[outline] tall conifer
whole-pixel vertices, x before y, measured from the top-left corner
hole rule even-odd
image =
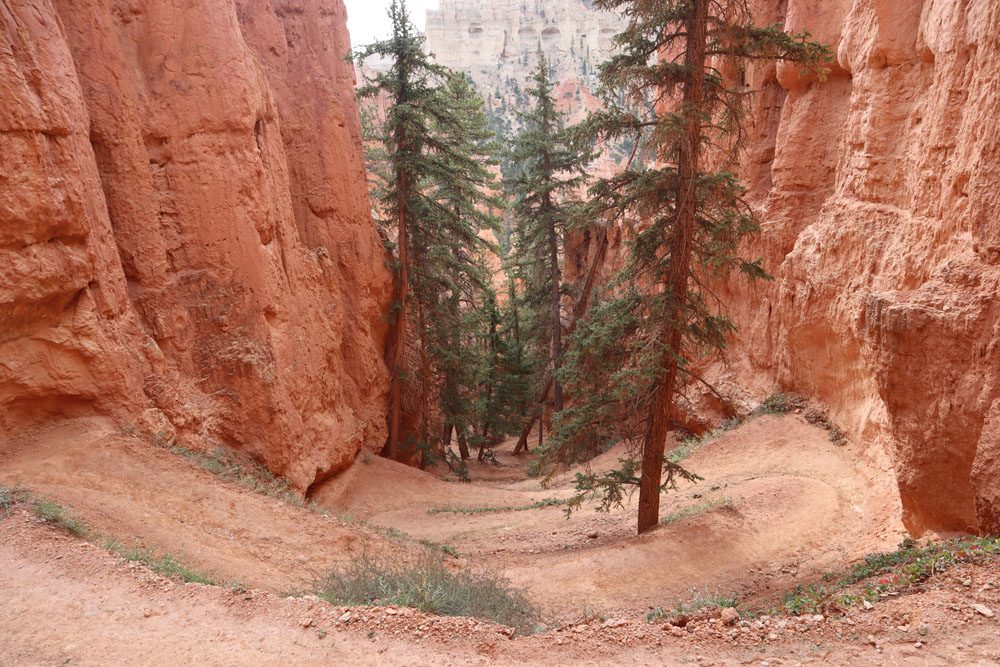
[[[543,374],[556,374],[561,366],[564,350],[561,305],[564,292],[563,265],[565,235],[574,205],[586,177],[585,168],[592,158],[588,146],[566,129],[564,116],[556,107],[548,65],[543,54],[539,51],[537,67],[526,92],[532,108],[521,114],[521,129],[514,139],[510,155],[513,168],[507,186],[513,197],[514,274],[522,284],[522,301],[530,314],[529,331],[536,345],[536,354]],[[562,383],[556,380],[552,388],[552,406],[557,413],[564,407]]]
[[[642,442],[638,458],[623,459],[621,468],[605,474],[578,475],[576,504],[590,496],[599,496],[603,509],[621,503],[629,488],[639,487],[638,533],[646,532],[658,524],[660,495],[679,476],[694,477],[664,457],[665,446],[678,392],[686,381],[698,381],[690,362],[709,349],[723,350],[733,329],[708,285],[734,269],[755,280],[766,276],[760,262],[740,256],[740,241],[758,228],[738,177],[731,170],[742,141],[741,128],[749,93],[738,76],[731,80],[722,71],[739,72],[752,60],[790,60],[818,69],[828,52],[805,35],[787,35],[778,26],[755,27],[746,0],[594,0],[599,8],[622,12],[628,24],[616,40],[621,52],[602,67],[600,75],[607,92],[608,108],[592,117],[589,124],[603,141],[634,140],[639,160],[631,160],[625,170],[593,186],[594,214],[611,215],[621,224],[635,228],[626,265],[605,293],[605,300],[577,330],[563,378],[581,400],[561,415],[551,453],[564,459],[620,439]],[[653,106],[637,104],[652,92],[657,97]],[[616,100],[633,101],[634,105],[615,104]]]
[[[430,447],[429,404],[436,393],[446,426],[458,428],[460,443],[464,443],[476,361],[469,356],[476,346],[467,344],[475,318],[470,311],[483,305],[490,281],[482,255],[492,248],[481,232],[496,229],[496,220],[489,212],[498,204],[494,197],[494,140],[482,110],[483,104],[465,77],[436,64],[424,50],[424,38],[418,34],[409,19],[404,0],[393,0],[389,10],[393,31],[391,38],[361,48],[354,56],[362,62],[373,56],[389,64],[387,69],[369,75],[358,96],[385,104],[384,121],[373,133],[378,145],[369,152],[370,168],[376,181],[375,198],[383,223],[396,232],[397,271],[394,333],[389,356],[392,374],[390,387],[388,457],[399,457],[403,383],[419,388],[422,419],[417,444]],[[404,378],[405,354],[413,348],[419,357],[417,378]],[[417,340],[407,340],[412,331]]]

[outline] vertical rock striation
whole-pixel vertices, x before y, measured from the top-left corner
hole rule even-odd
[[[85,414],[105,414],[153,432],[175,433],[204,446],[216,441],[247,450],[303,489],[348,464],[361,446],[377,450],[384,442],[387,374],[382,358],[391,281],[381,243],[370,218],[350,67],[342,58],[348,47],[342,0],[11,0],[0,7],[0,272],[0,425],[5,433],[42,421]]]
[[[820,84],[788,65],[755,74],[754,86],[763,88],[755,113],[754,141],[743,169],[766,222],[756,248],[776,280],[768,286],[737,286],[727,294],[741,331],[732,359],[742,358],[737,374],[747,384],[776,382],[784,388],[814,396],[830,405],[837,420],[864,440],[881,443],[891,456],[908,525],[918,533],[926,529],[1000,531],[1000,154],[1000,0],[921,0],[903,3],[886,0],[789,0],[784,18],[780,1],[756,3],[792,30],[806,29],[837,51],[830,78]]]
[[[474,0],[441,0],[439,9],[427,11],[426,37],[428,49],[441,64],[469,75],[486,101],[488,113],[503,130],[518,126],[517,114],[528,101],[526,92],[532,73],[537,66],[539,50],[543,52],[552,70],[552,80],[558,82],[557,100],[563,111],[576,121],[585,112],[600,105],[593,93],[597,88],[597,68],[613,54],[613,38],[625,25],[618,15],[597,10],[586,0],[497,0],[493,3]]]

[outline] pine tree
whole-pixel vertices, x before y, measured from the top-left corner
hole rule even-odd
[[[589,147],[565,127],[564,117],[556,108],[548,65],[543,54],[539,51],[538,64],[527,92],[533,108],[520,116],[522,129],[513,140],[511,158],[514,168],[507,185],[514,199],[512,210],[514,221],[514,274],[522,284],[522,299],[530,316],[529,335],[534,340],[539,364],[548,376],[555,377],[563,361],[563,334],[561,304],[564,293],[562,262],[565,235],[577,195],[586,179],[585,168],[592,158]],[[552,404],[556,412],[562,410],[564,403],[562,383],[555,381],[552,388]]]
[[[450,73],[442,92],[451,114],[447,123],[437,122],[433,136],[437,167],[427,178],[425,203],[428,207],[413,236],[421,241],[422,260],[415,269],[416,301],[426,306],[430,319],[423,324],[428,328],[431,362],[441,381],[440,404],[444,425],[442,444],[448,446],[453,428],[456,433],[462,459],[469,458],[468,439],[475,420],[474,406],[479,385],[477,373],[485,353],[477,338],[485,327],[486,310],[495,298],[485,256],[496,252],[495,246],[484,237],[484,232],[498,233],[499,221],[492,211],[501,205],[494,193],[499,187],[493,168],[497,166],[495,137],[483,112],[483,101],[463,74]]]
[[[665,458],[665,446],[678,392],[686,381],[700,381],[690,363],[707,350],[723,350],[733,329],[708,285],[735,269],[751,279],[766,277],[760,261],[740,257],[740,241],[758,229],[738,177],[730,171],[741,144],[747,92],[719,70],[737,71],[751,60],[787,60],[818,69],[829,54],[805,34],[789,36],[776,27],[754,27],[746,0],[594,0],[601,9],[622,11],[628,25],[616,39],[620,52],[600,69],[609,108],[592,116],[588,124],[607,143],[631,137],[642,160],[631,160],[619,174],[600,181],[591,189],[595,215],[611,215],[623,226],[636,228],[625,267],[605,291],[603,301],[577,329],[562,377],[581,400],[560,415],[549,455],[565,461],[619,440],[642,442],[639,459],[625,458],[620,468],[605,474],[578,475],[576,505],[588,497],[599,497],[602,509],[621,504],[628,490],[639,487],[638,533],[646,532],[658,524],[660,494],[680,477],[694,479],[692,474]],[[658,98],[651,107],[637,103],[653,92]]]
[[[469,410],[470,369],[476,365],[464,352],[475,349],[464,340],[475,318],[468,311],[485,300],[480,296],[490,285],[481,254],[491,249],[480,232],[497,227],[495,219],[489,212],[497,203],[493,198],[493,137],[482,111],[483,103],[465,78],[435,63],[423,48],[424,40],[410,23],[404,0],[393,0],[388,13],[394,30],[391,38],[361,48],[354,56],[362,61],[373,56],[389,61],[389,69],[369,75],[358,96],[386,104],[382,126],[371,131],[380,144],[370,151],[370,171],[376,180],[375,199],[384,224],[395,231],[397,258],[395,317],[389,360],[392,373],[390,387],[388,457],[399,457],[403,383],[420,388],[420,406],[426,406],[439,386],[439,405],[447,425],[458,428],[460,444],[465,442]],[[417,336],[413,344],[419,357],[417,378],[403,377],[409,332]],[[429,416],[424,407],[417,446],[431,447]]]

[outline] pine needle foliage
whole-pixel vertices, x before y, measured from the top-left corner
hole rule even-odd
[[[635,445],[618,470],[602,475],[579,475],[575,505],[594,497],[602,510],[620,505],[637,486],[640,490],[638,532],[648,531],[658,524],[660,494],[679,480],[697,477],[665,458],[664,451],[678,393],[686,382],[699,381],[692,364],[704,354],[723,351],[733,328],[710,284],[736,271],[754,281],[768,277],[760,260],[742,256],[741,241],[758,230],[755,214],[744,198],[744,189],[733,169],[743,144],[743,123],[750,95],[742,75],[753,61],[789,61],[820,71],[830,52],[804,34],[786,34],[777,26],[754,26],[747,0],[594,0],[598,8],[621,12],[627,24],[616,40],[620,52],[600,69],[607,105],[588,119],[586,129],[603,142],[634,141],[634,157],[617,173],[592,185],[590,216],[608,216],[631,232],[626,264],[603,293],[603,301],[576,330],[561,378],[578,401],[559,415],[548,458],[567,462],[624,440]],[[654,104],[642,104],[652,94]]]
[[[367,157],[374,184],[373,193],[379,220],[390,231],[397,259],[394,339],[391,346],[390,431],[386,452],[391,458],[399,455],[403,383],[419,389],[419,406],[426,406],[436,398],[445,424],[444,440],[455,429],[463,446],[467,427],[472,420],[478,367],[481,361],[481,310],[492,290],[483,255],[495,251],[483,231],[497,231],[498,223],[492,212],[502,204],[495,196],[496,141],[483,112],[483,102],[466,77],[437,64],[424,49],[424,39],[411,24],[404,0],[393,0],[388,13],[394,30],[390,38],[361,48],[353,55],[360,62],[376,56],[390,66],[367,76],[357,95],[384,106],[382,119],[370,111],[366,118]],[[433,440],[425,407],[417,445],[427,451]],[[419,358],[416,377],[405,375],[406,356],[414,348]]]
[[[554,372],[561,367],[563,352],[561,302],[564,295],[563,266],[566,232],[577,208],[579,194],[587,179],[586,166],[594,159],[589,142],[581,141],[582,135],[566,129],[564,115],[556,108],[553,83],[550,78],[549,66],[543,54],[538,52],[538,63],[526,92],[531,108],[520,115],[521,130],[513,139],[506,185],[513,200],[512,208],[514,249],[512,265],[515,278],[522,286],[520,305],[527,316],[525,332],[532,345],[536,366]],[[553,391],[554,408],[558,412],[563,406],[562,386],[556,381]]]

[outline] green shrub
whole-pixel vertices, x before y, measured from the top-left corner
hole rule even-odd
[[[250,456],[222,446],[217,446],[209,453],[187,449],[174,441],[154,437],[153,443],[167,449],[173,453],[182,457],[224,480],[237,484],[253,492],[272,497],[296,507],[306,507],[306,502],[293,488],[288,480],[276,476],[263,465],[253,460]]]
[[[451,571],[439,556],[428,552],[414,562],[395,562],[365,554],[344,567],[331,572],[316,583],[316,594],[332,604],[348,606],[373,605],[394,605],[413,608],[432,614],[480,618],[511,627],[523,633],[532,632],[539,618],[538,612],[521,591],[512,588],[509,582],[501,576],[489,572]]]
[[[801,397],[792,395],[779,393],[768,397],[753,412],[754,415],[770,414],[786,414],[805,405],[805,401]]]
[[[548,498],[527,505],[511,506],[489,506],[483,507],[461,508],[446,507],[442,508],[433,508],[427,511],[430,514],[451,513],[469,515],[512,512],[528,511],[548,507],[560,506],[566,504],[566,501],[558,498]]]

